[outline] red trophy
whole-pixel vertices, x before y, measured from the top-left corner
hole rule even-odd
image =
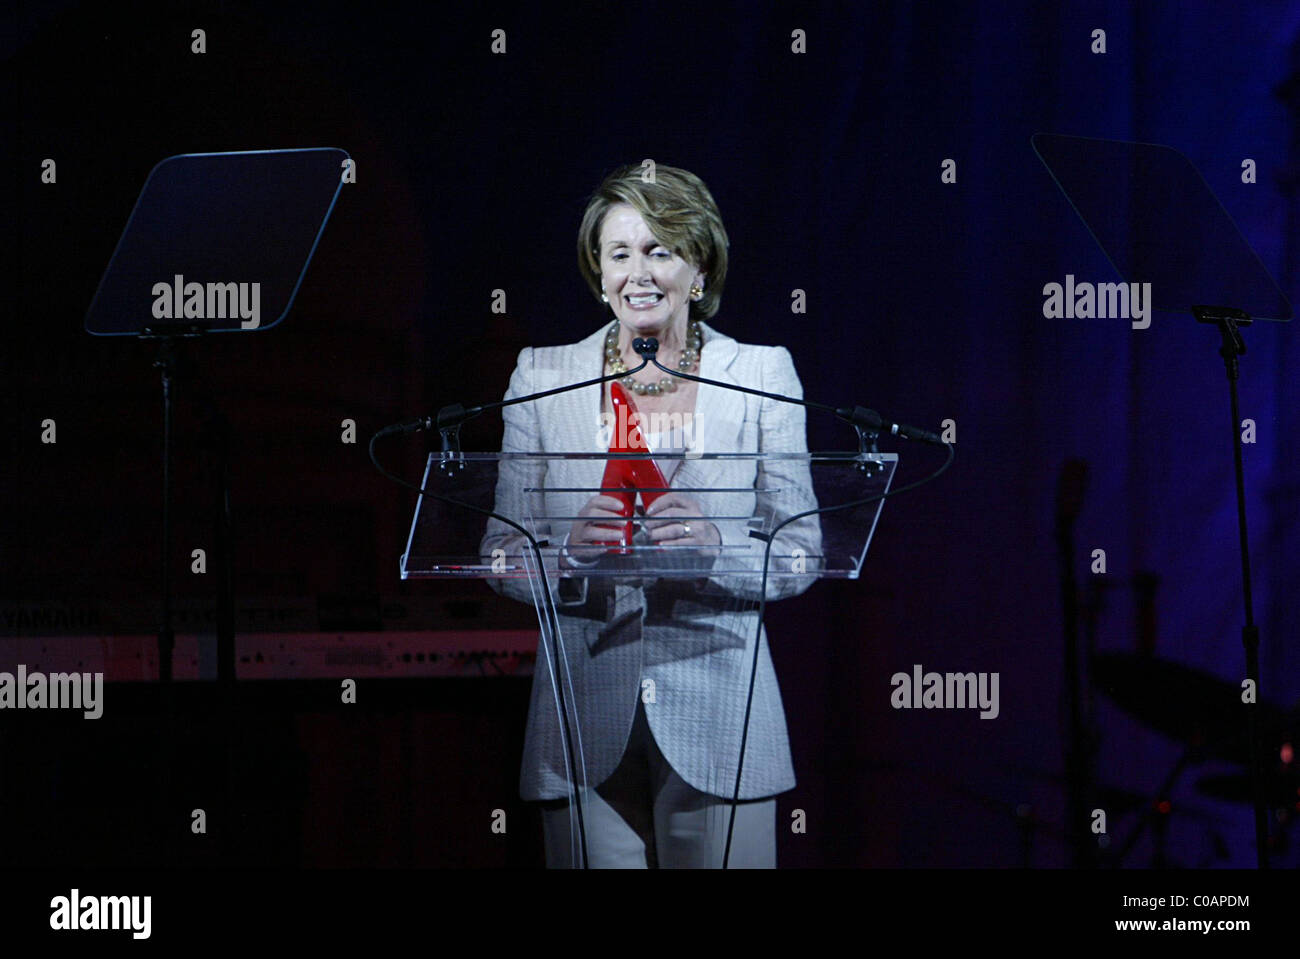
[[[652,459],[620,460],[610,459],[607,464],[601,484],[601,493],[620,499],[623,505],[621,514],[629,518],[619,541],[595,541],[596,545],[612,546],[611,552],[629,554],[633,535],[633,523],[629,520],[634,514],[637,497],[639,493],[645,508],[667,492],[668,484],[658,466]],[[615,415],[615,429],[609,453],[648,453],[649,449],[641,432],[641,416],[630,396],[619,382],[611,382],[611,397]]]

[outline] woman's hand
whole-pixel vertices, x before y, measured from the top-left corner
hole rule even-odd
[[[566,552],[579,562],[589,562],[601,558],[609,547],[605,544],[621,540],[624,528],[629,518],[623,515],[624,504],[620,499],[604,494],[599,494],[591,498],[578,513],[580,518],[571,524]],[[597,546],[587,545],[592,543],[602,544]]]
[[[704,509],[698,500],[681,492],[673,491],[663,495],[647,508],[643,522],[655,545],[711,547],[722,545],[721,534],[714,523],[698,518],[704,515]]]

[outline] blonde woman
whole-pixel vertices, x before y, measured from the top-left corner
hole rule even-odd
[[[548,658],[539,654],[526,735],[520,794],[542,803],[548,866],[579,865],[569,777],[584,784],[582,813],[589,865],[596,867],[719,867],[723,861],[758,623],[757,611],[741,608],[731,577],[628,579],[574,576],[599,561],[626,521],[616,498],[563,491],[599,488],[604,463],[598,459],[502,466],[498,479],[495,510],[516,519],[525,515],[578,517],[566,529],[538,531],[559,548],[549,572],[557,605],[581,752],[568,763]],[[705,322],[718,313],[727,270],[727,236],[715,201],[703,182],[688,171],[660,165],[647,183],[639,166],[623,166],[608,175],[587,203],[578,234],[578,264],[593,294],[612,311],[607,323],[576,344],[521,350],[506,399],[630,370],[642,362],[631,346],[635,337],[657,337],[659,363],[703,378],[801,398],[802,388],[786,348],[743,344]],[[761,544],[747,536],[743,519],[765,509],[769,527],[775,518],[750,490],[784,488],[783,514],[815,508],[807,464],[797,459],[756,467],[755,460],[676,459],[659,461],[671,490],[644,511],[642,542],[693,547],[711,556],[738,548],[761,557]],[[670,376],[652,365],[621,380],[645,419],[674,426],[646,436],[651,452],[807,452],[803,407]],[[764,631],[761,640],[729,866],[775,867],[776,795],[795,785],[783,706]],[[610,448],[611,383],[505,407],[504,452],[605,452]],[[811,516],[788,525],[777,538],[780,552],[820,555],[820,525]],[[525,546],[516,531],[492,520],[482,545],[484,556],[499,548],[517,557]],[[768,581],[768,600],[802,592],[811,580],[773,578]],[[489,580],[499,592],[530,603],[534,598],[526,580]],[[693,494],[691,490],[740,490],[726,497]]]

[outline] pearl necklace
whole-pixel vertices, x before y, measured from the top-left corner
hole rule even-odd
[[[693,318],[688,321],[686,344],[677,366],[681,372],[689,373],[693,371],[699,360],[703,336],[700,321]],[[644,384],[635,380],[633,376],[629,375],[618,381],[641,396],[650,395],[656,396],[677,391],[677,378],[670,376],[663,377],[658,383]],[[607,333],[605,344],[605,351],[607,363],[615,374],[626,372],[628,368],[623,361],[618,345],[619,335],[619,323],[616,319]]]

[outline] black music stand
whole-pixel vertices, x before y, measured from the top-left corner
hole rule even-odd
[[[163,160],[151,170],[88,311],[84,326],[90,334],[128,336],[157,341],[163,400],[163,478],[162,609],[159,636],[160,680],[171,680],[174,637],[170,618],[172,391],[179,370],[181,341],[213,333],[264,330],[276,325],[287,315],[341,188],[346,152],[335,148],[302,149],[178,155]],[[223,609],[218,611],[218,679],[234,681],[233,602],[229,596],[229,563],[221,562]],[[229,541],[227,529],[218,535],[218,547]]]
[[[1217,326],[1229,384],[1245,621],[1242,631],[1247,675],[1255,684],[1256,702],[1260,702],[1258,654],[1259,635],[1253,614],[1237,385],[1240,356],[1247,352],[1240,331],[1255,319],[1290,320],[1291,305],[1189,158],[1168,146],[1037,133],[1031,138],[1034,149],[1123,280],[1129,283],[1151,283],[1149,308],[1168,313],[1191,313],[1197,321]],[[1267,868],[1267,829],[1255,709],[1247,710],[1249,760],[1253,778],[1257,857],[1260,868]]]
[[[174,752],[172,665],[174,645],[171,575],[172,394],[184,368],[181,343],[210,334],[271,329],[287,315],[341,189],[348,153],[335,147],[176,155],[159,162],[150,172],[87,313],[84,328],[93,335],[133,337],[157,341],[163,404],[163,451],[161,609],[158,642],[163,705],[163,767],[170,770]],[[218,577],[217,668],[224,731],[231,736],[235,682],[234,619],[230,499],[227,484],[226,421],[210,398],[206,399],[204,430],[215,460],[217,517],[213,562]],[[227,799],[231,794],[232,739],[227,739]],[[170,838],[163,848],[170,855]]]

